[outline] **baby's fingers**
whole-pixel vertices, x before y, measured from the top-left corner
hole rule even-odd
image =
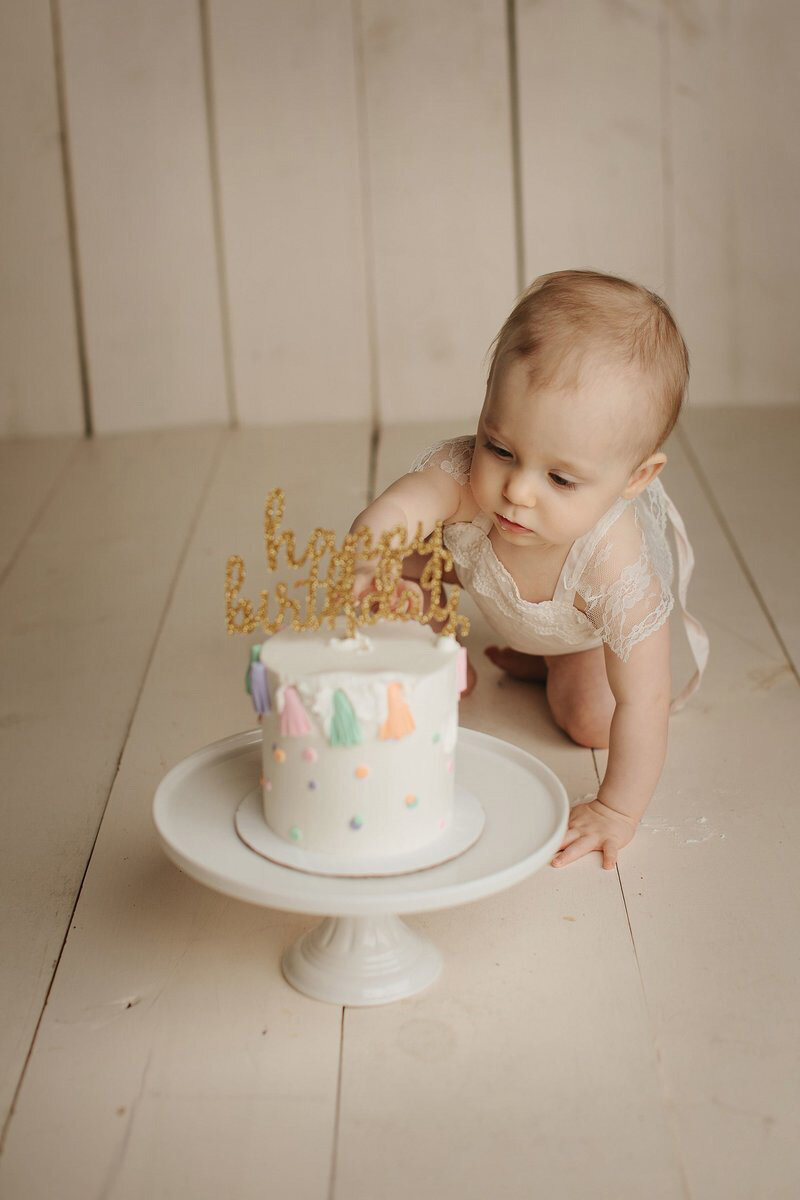
[[[591,851],[598,848],[596,838],[591,835],[579,835],[555,856],[550,865],[557,867],[565,866]],[[565,840],[570,835],[568,830]]]
[[[424,605],[424,597],[421,587],[413,581],[400,579],[396,584],[392,593],[388,598],[389,611],[397,613],[406,613],[413,616],[417,611],[422,613]],[[414,599],[415,595],[419,598],[417,603]]]
[[[582,836],[581,830],[576,826],[569,826],[565,832],[559,850],[562,851],[568,846]]]
[[[603,858],[603,869],[612,869],[616,866],[618,852],[620,848],[619,844],[608,838],[603,844],[602,848]]]
[[[424,594],[420,585],[414,581],[402,579],[398,582],[395,592],[395,596],[402,598],[404,593],[408,592],[418,597],[420,602],[424,602]]]
[[[373,590],[375,585],[375,577],[371,574],[358,573],[355,577],[353,585],[353,596],[356,601],[360,600],[367,592]]]

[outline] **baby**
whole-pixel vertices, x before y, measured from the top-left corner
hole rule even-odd
[[[496,337],[477,432],[426,448],[406,473],[356,517],[350,531],[367,524],[375,536],[401,523],[413,537],[419,522],[427,538],[438,520],[455,567],[443,580],[464,587],[506,646],[486,649],[490,660],[517,678],[545,681],[549,707],[556,724],[578,745],[609,749],[607,770],[595,800],[572,807],[568,829],[552,865],[561,867],[596,849],[602,852],[604,869],[615,866],[619,850],[630,842],[657,785],[665,760],[669,718],[697,689],[708,657],[708,639],[701,625],[686,610],[686,591],[695,559],[682,520],[658,477],[668,459],[660,448],[678,419],[688,380],[688,352],[667,305],[651,291],[620,278],[589,271],[563,271],[541,276],[524,292]],[[679,598],[697,670],[680,695],[671,701],[669,614],[673,606],[673,563],[666,533],[667,518],[673,525],[679,560]],[[418,553],[404,560],[402,589],[416,590],[427,559]],[[365,594],[373,580],[368,563],[356,570],[355,597]],[[467,695],[477,678],[470,663]]]

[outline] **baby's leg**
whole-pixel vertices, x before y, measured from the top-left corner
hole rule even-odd
[[[605,666],[603,646],[579,652],[545,657],[547,672],[546,694],[555,721],[574,742],[593,748],[608,748],[610,725],[617,704],[608,682]]]
[[[529,681],[544,682],[547,677],[547,667],[544,656],[516,651],[508,647],[501,648],[495,645],[490,645],[485,648],[484,652],[493,663],[514,678]]]

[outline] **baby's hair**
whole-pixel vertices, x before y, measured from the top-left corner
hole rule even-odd
[[[532,387],[577,387],[588,359],[589,366],[634,368],[643,377],[649,406],[643,419],[620,431],[619,449],[636,466],[661,447],[678,419],[688,383],[690,355],[667,303],[659,296],[638,283],[590,270],[566,270],[541,275],[525,290],[490,346],[492,357],[486,385],[490,385],[499,358],[506,354],[526,360]]]

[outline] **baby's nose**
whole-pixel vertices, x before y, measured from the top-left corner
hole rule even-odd
[[[511,476],[507,481],[504,491],[505,497],[509,503],[523,507],[534,507],[536,502],[535,492],[531,483],[519,476]]]

